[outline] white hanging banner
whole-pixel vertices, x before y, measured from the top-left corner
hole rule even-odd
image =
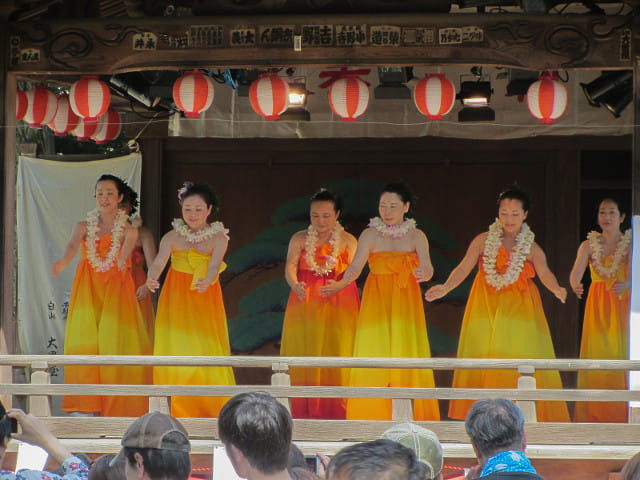
[[[136,191],[140,191],[142,157],[139,152],[122,157],[86,162],[54,161],[22,156],[18,160],[17,197],[17,324],[21,352],[25,354],[63,354],[66,315],[68,310],[70,294],[76,268],[80,258],[80,252],[56,279],[51,276],[51,266],[57,259],[61,258],[76,223],[86,218],[86,213],[95,208],[94,189],[97,180],[101,174],[113,174],[123,179]],[[54,383],[62,382],[62,369],[54,367],[50,371]]]
[[[640,360],[640,216],[636,215],[632,219],[633,236],[632,251],[631,298],[631,305],[629,337],[629,360]],[[640,390],[640,371],[631,371],[629,381],[630,390]],[[630,402],[630,407],[640,407],[640,402]]]

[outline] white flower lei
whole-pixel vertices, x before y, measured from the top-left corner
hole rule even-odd
[[[510,254],[507,269],[504,274],[498,274],[496,270],[496,260],[499,249],[502,244],[503,229],[501,224],[497,218],[489,228],[489,233],[486,239],[483,254],[485,277],[487,283],[499,290],[515,283],[518,279],[524,265],[526,259],[530,252],[535,236],[526,223],[523,223],[520,231],[516,236],[514,249]]]
[[[410,231],[416,228],[416,221],[413,219],[407,219],[397,225],[388,225],[379,217],[375,217],[370,220],[368,226],[375,229],[384,236],[390,236],[394,238],[401,238]]]
[[[97,236],[99,229],[99,213],[97,208],[87,213],[87,219],[86,223],[87,227],[86,241],[87,251],[87,258],[91,266],[98,272],[103,272],[107,271],[114,265],[121,246],[124,229],[128,216],[122,209],[118,211],[111,233],[111,246],[104,260],[97,255],[97,245],[99,240]]]
[[[326,257],[324,266],[319,266],[315,260],[315,252],[317,244],[318,236],[317,230],[311,225],[308,226],[305,242],[305,260],[317,276],[321,276],[328,275],[335,267],[337,263],[337,258],[339,254],[339,248],[340,233],[344,230],[340,223],[336,221],[329,243],[332,249],[331,254]]]
[[[606,278],[610,278],[616,274],[619,268],[627,250],[632,240],[632,232],[629,228],[618,240],[612,263],[609,267],[605,267],[602,263],[602,259],[603,247],[600,241],[602,234],[596,231],[591,231],[587,236],[592,252],[591,258],[592,264],[598,274]]]
[[[192,232],[190,228],[182,219],[177,218],[173,220],[172,225],[173,229],[180,235],[184,237],[187,242],[193,244],[199,244],[218,233],[223,233],[226,238],[229,239],[229,230],[225,228],[222,222],[216,221],[208,225],[197,232]]]

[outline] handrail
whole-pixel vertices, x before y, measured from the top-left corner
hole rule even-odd
[[[537,370],[554,370],[569,371],[592,370],[611,370],[640,371],[640,360],[601,360],[579,359],[518,359],[452,358],[347,357],[290,357],[268,356],[166,356],[122,355],[0,355],[0,366],[29,366],[35,362],[45,362],[54,366],[81,365],[197,366],[266,367],[270,368],[278,364],[290,367],[341,368],[423,368],[437,370],[476,369],[517,369],[523,366],[530,366]]]

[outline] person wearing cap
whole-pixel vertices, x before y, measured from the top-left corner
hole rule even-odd
[[[119,454],[111,460],[110,465],[114,467],[123,457],[125,460],[125,474],[127,480],[187,480],[191,472],[190,451],[190,443],[187,432],[180,422],[170,415],[155,411],[138,418],[128,427],[123,436],[121,442],[122,448]]]
[[[356,444],[344,448],[332,457],[327,468],[326,480],[386,480],[390,479],[397,480],[427,480],[427,468],[425,464],[419,461],[414,451],[395,441],[383,439],[373,441]]]
[[[524,417],[518,406],[511,400],[499,398],[479,400],[473,404],[467,415],[465,422],[465,427],[478,460],[478,466],[471,469],[467,475],[467,479],[479,478],[483,480],[543,480],[537,473],[525,455],[526,441],[526,436],[524,428]]]
[[[0,480],[87,480],[89,471],[89,466],[79,458],[73,455],[46,427],[43,422],[36,417],[17,408],[6,411],[4,407],[0,402],[0,464],[3,460],[9,441],[13,438],[43,448],[49,455],[53,459],[61,465],[61,473],[57,474],[49,471],[31,470],[21,470],[17,472],[0,471]],[[20,426],[21,433],[12,433],[11,419],[15,419]]]
[[[412,449],[415,453],[419,461],[423,463],[427,469],[427,474],[426,479],[431,480],[441,480],[441,472],[443,465],[443,451],[437,436],[434,432],[412,423],[402,423],[394,426],[386,430],[380,438],[395,441],[408,448]]]
[[[287,469],[293,428],[291,415],[284,405],[269,395],[252,392],[235,395],[221,409],[218,419],[218,429],[219,437],[238,476],[250,480],[292,480]]]

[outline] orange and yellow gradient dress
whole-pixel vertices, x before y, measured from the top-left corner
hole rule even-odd
[[[399,357],[430,358],[430,352],[421,291],[413,272],[419,264],[416,253],[395,251],[373,252],[368,259],[370,271],[363,291],[361,309],[358,318],[354,347],[354,357]],[[351,369],[350,386],[393,387],[415,387],[434,388],[433,371],[424,369]],[[348,399],[347,419],[392,420],[392,401],[388,399]],[[440,420],[438,401],[433,399],[414,400],[414,420]]]
[[[155,325],[154,354],[166,356],[229,356],[230,352],[226,317],[220,284],[217,278],[203,294],[195,290],[192,285],[206,275],[211,256],[193,249],[173,252],[171,256],[171,266],[164,282],[158,303]],[[232,367],[154,367],[154,383],[158,385],[235,385]],[[174,396],[171,401],[171,414],[176,417],[216,417],[228,398],[216,397]],[[221,271],[227,266],[223,263],[221,267]]]
[[[146,273],[144,267],[145,259],[142,247],[140,246],[136,246],[131,255],[131,271],[136,291],[141,286],[146,283]],[[149,293],[143,300],[139,302],[140,309],[144,319],[149,335],[153,343],[154,325],[154,315],[151,294]]]
[[[530,358],[555,359],[555,354],[547,322],[538,290],[534,282],[535,270],[531,262],[525,261],[517,282],[498,290],[486,282],[483,260],[481,256],[478,271],[467,302],[458,347],[458,358]],[[516,388],[519,374],[516,370],[455,370],[453,382],[453,388]],[[565,401],[537,401],[537,421],[556,422],[570,421]],[[541,370],[534,374],[537,388],[563,389],[558,371]],[[449,417],[464,420],[474,400],[450,400]],[[508,266],[509,252],[501,245],[496,258],[496,271],[503,275]]]
[[[352,356],[355,327],[360,303],[356,285],[354,281],[342,290],[328,297],[320,297],[319,288],[327,284],[329,280],[340,280],[348,266],[349,254],[347,250],[341,250],[336,260],[336,266],[330,274],[322,276],[316,274],[307,263],[304,250],[298,263],[297,280],[306,284],[307,298],[301,299],[292,291],[289,298],[285,314],[280,352],[281,356]],[[346,401],[342,399],[294,398],[292,402],[292,417],[297,418],[344,419],[346,411]],[[349,369],[323,368],[290,368],[291,385],[332,386],[348,386]],[[314,261],[322,267],[333,248],[327,243],[316,248]]]
[[[580,355],[580,359],[613,359],[625,360],[629,358],[629,328],[630,294],[628,290],[619,295],[612,292],[611,288],[617,281],[626,282],[628,267],[628,257],[621,264],[615,275],[608,278],[600,276],[590,263],[591,283],[585,306],[584,320]],[[575,422],[627,422],[628,407],[626,402],[576,402],[574,418]],[[579,371],[578,376],[578,389],[628,389],[628,380],[626,372],[616,371]],[[613,262],[613,253],[602,260],[603,267],[610,267]]]
[[[151,355],[152,345],[137,302],[129,261],[123,270],[119,270],[115,263],[108,271],[98,272],[92,267],[87,257],[86,240],[81,243],[81,258],[74,277],[66,326],[64,353],[68,355]],[[61,406],[66,412],[97,413],[102,416],[140,416],[148,412],[148,398],[133,396],[65,396]],[[65,366],[65,382],[71,384],[151,384],[152,371],[149,367],[117,366]],[[111,232],[99,238],[96,253],[102,258],[106,257],[111,247]]]

